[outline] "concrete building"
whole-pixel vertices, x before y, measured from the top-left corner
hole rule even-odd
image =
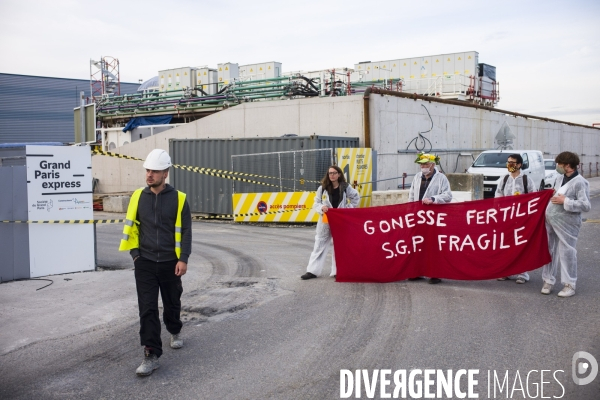
[[[468,103],[374,89],[366,91],[364,96],[320,97],[288,100],[243,103],[198,120],[112,150],[117,153],[143,158],[154,148],[169,149],[169,139],[272,137],[286,134],[349,137],[360,137],[360,147],[370,147],[377,152],[377,179],[381,180],[414,174],[418,169],[413,162],[416,153],[420,148],[437,153],[441,156],[443,170],[449,173],[464,171],[481,151],[496,148],[495,137],[505,122],[515,136],[513,148],[541,150],[548,159],[565,150],[577,152],[581,157],[584,175],[596,174],[600,157],[600,129],[571,123],[524,115]],[[140,162],[104,156],[93,156],[92,161],[94,177],[99,179],[99,191],[105,193],[131,191],[144,184],[144,173]],[[378,183],[378,190],[398,189],[398,179]],[[198,167],[202,167],[202,160],[198,160]]]

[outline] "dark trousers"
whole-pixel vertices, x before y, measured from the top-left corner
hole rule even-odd
[[[178,261],[156,262],[140,257],[134,262],[135,268],[135,275],[139,309],[140,323],[140,338],[142,346],[149,347],[151,352],[160,357],[162,353],[161,328],[158,307],[158,295],[160,289],[163,305],[163,320],[168,331],[172,334],[179,334],[183,325],[180,319],[181,303],[180,299],[183,291],[181,277],[175,276],[175,267]]]

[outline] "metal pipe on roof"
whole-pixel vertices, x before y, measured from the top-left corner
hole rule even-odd
[[[289,83],[278,83],[280,84],[267,85],[263,85],[243,86],[235,86],[230,90],[234,91],[249,90],[265,88],[269,88],[282,87],[289,86]]]
[[[186,113],[195,109],[199,109],[214,110],[215,112],[223,108],[223,105],[204,105],[206,106],[187,107],[175,110],[157,110],[143,111],[137,110],[134,112],[129,112],[118,114],[109,114],[99,113],[98,116],[110,120],[118,119],[131,118],[141,115],[149,114],[156,115],[170,115],[175,112],[180,113]]]
[[[181,102],[178,100],[169,100],[171,101],[155,102],[149,102],[141,104],[138,103],[139,107],[143,107],[145,108],[155,106],[175,104],[179,104]],[[206,101],[222,99],[227,99],[227,96],[212,96],[209,98],[205,97],[199,98],[191,98],[194,99],[198,99],[195,101]],[[97,108],[99,111],[103,111],[117,109],[122,109],[125,107],[117,105],[118,106],[106,106]],[[124,108],[130,108],[129,106]],[[193,101],[195,100],[190,100]]]

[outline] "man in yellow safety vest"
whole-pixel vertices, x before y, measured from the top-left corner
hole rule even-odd
[[[144,360],[135,372],[140,376],[147,376],[160,366],[158,360],[162,353],[161,329],[158,307],[158,296],[160,291],[163,304],[163,320],[167,329],[171,334],[170,347],[176,349],[183,347],[183,341],[180,334],[183,325],[180,318],[182,287],[181,276],[186,273],[188,259],[191,252],[192,231],[190,210],[185,193],[176,190],[166,182],[171,164],[171,158],[165,150],[155,149],[148,156],[143,165],[146,170],[146,179],[147,187],[136,190],[131,197],[119,250],[129,250],[134,262],[140,321],[140,336],[141,344],[144,348]]]

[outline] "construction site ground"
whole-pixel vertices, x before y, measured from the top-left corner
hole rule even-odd
[[[329,276],[329,263],[322,278],[301,281],[314,241],[314,226],[236,224],[231,222],[205,221],[193,222],[193,251],[183,283],[183,350],[165,348],[160,367],[151,377],[139,378],[134,374],[143,357],[138,334],[139,324],[133,265],[129,254],[117,252],[122,224],[97,225],[97,271],[66,274],[0,284],[0,398],[43,399],[99,398],[308,399],[340,398],[340,370],[410,369],[479,369],[479,392],[484,398],[488,382],[487,371],[510,372],[511,382],[518,370],[524,382],[528,370],[555,370],[568,398],[595,398],[600,390],[600,377],[587,386],[576,386],[570,376],[573,353],[586,350],[600,360],[600,247],[600,178],[591,178],[592,210],[587,213],[578,240],[578,270],[577,295],[567,299],[556,297],[560,284],[549,297],[539,293],[542,286],[541,269],[533,270],[529,282],[520,286],[511,281],[444,281],[437,285],[405,281],[384,284],[338,283]],[[563,389],[549,376],[543,396],[560,396]],[[97,212],[96,219],[120,219],[125,215]],[[163,326],[162,342],[167,344],[169,337]]]

